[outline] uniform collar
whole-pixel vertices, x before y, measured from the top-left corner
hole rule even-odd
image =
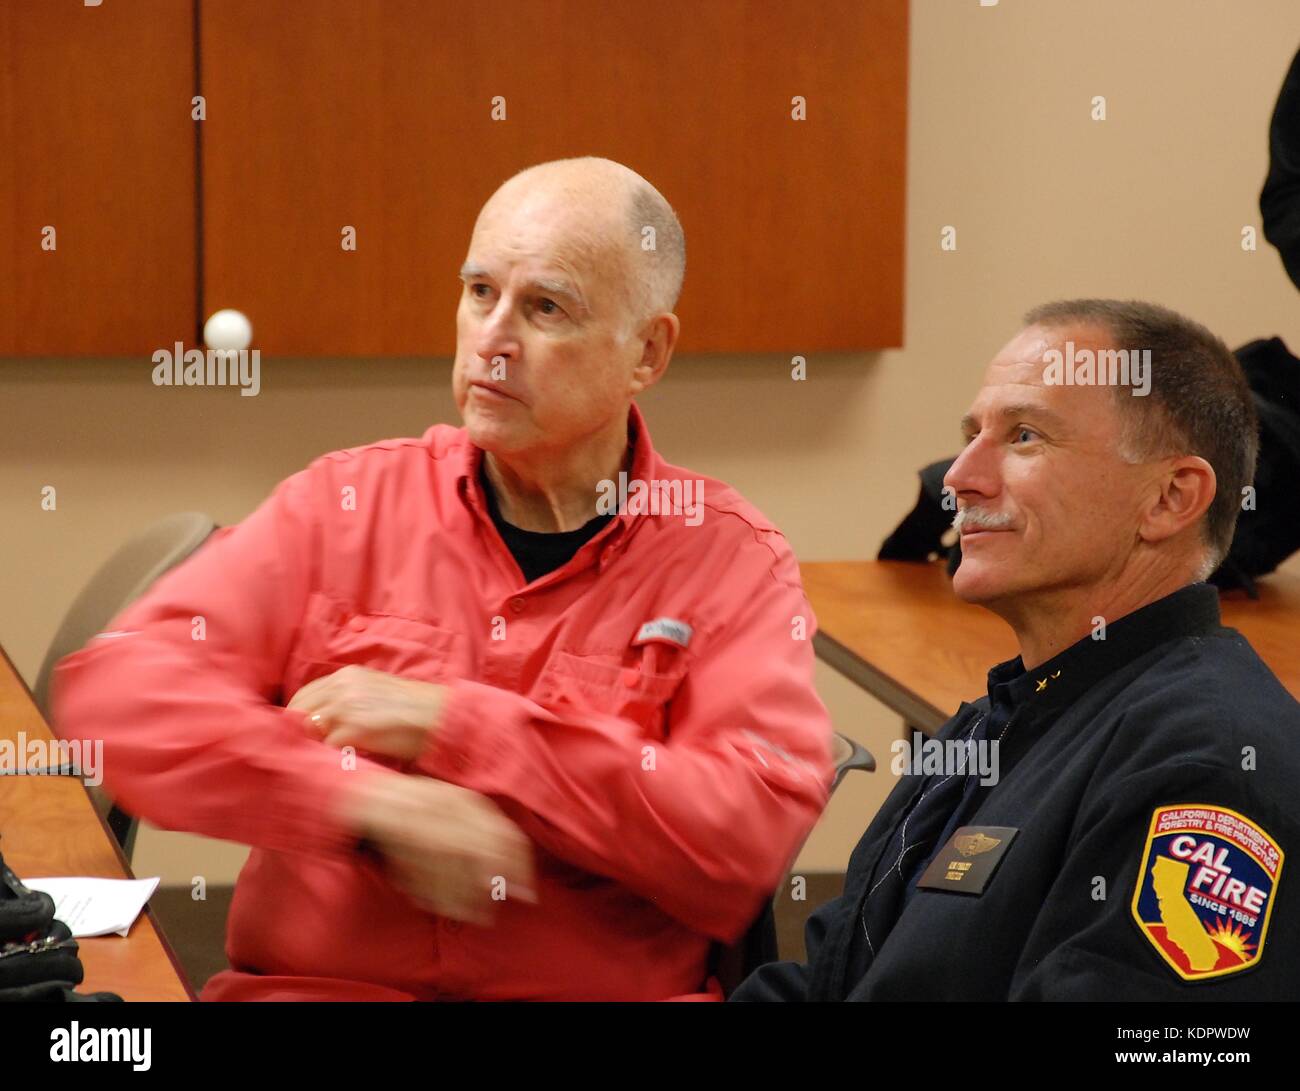
[[[1104,639],[1093,639],[1092,633],[1028,673],[1020,657],[998,664],[988,672],[989,701],[994,708],[1001,702],[1017,710],[1026,705],[1034,716],[1062,710],[1118,668],[1130,664],[1161,644],[1188,636],[1213,632],[1220,624],[1218,588],[1202,582],[1194,583],[1107,624]]]

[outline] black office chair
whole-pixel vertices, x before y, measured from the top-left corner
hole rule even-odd
[[[170,515],[126,542],[96,571],[69,608],[48,649],[38,675],[34,693],[35,701],[48,722],[51,716],[50,687],[54,666],[64,657],[83,647],[90,639],[105,628],[115,616],[143,594],[163,574],[190,556],[217,527],[209,517],[196,512]],[[115,805],[102,787],[87,787],[98,813],[105,818],[129,863],[132,855],[138,821]]]
[[[777,960],[778,954],[774,896],[765,902],[763,909],[742,938],[730,947],[716,946],[711,966],[711,976],[718,978],[726,997],[758,966]],[[834,734],[832,758],[834,763],[835,773],[830,790],[832,795],[846,774],[852,770],[875,771],[876,761],[866,748],[838,732]]]

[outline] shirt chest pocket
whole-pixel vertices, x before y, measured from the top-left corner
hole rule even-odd
[[[344,666],[355,665],[420,681],[447,682],[467,674],[466,641],[455,632],[424,620],[391,614],[356,612],[318,595],[309,606],[298,643],[287,664],[284,691],[286,699],[310,681],[333,673]]]
[[[667,710],[685,677],[687,663],[677,660],[669,664],[625,663],[610,654],[582,655],[556,650],[539,680],[536,698],[545,707],[560,711],[567,706],[629,719],[641,726],[647,734],[660,738],[666,737]]]

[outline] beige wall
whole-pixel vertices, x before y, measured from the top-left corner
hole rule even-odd
[[[1006,0],[985,9],[975,0],[917,0],[913,5],[906,348],[886,353],[810,358],[808,382],[792,383],[787,357],[679,358],[667,382],[642,400],[657,443],[670,459],[732,482],[781,525],[802,559],[868,558],[915,498],[917,467],[955,449],[956,426],[986,361],[1030,305],[1052,297],[1087,294],[1146,297],[1205,320],[1232,344],[1275,333],[1300,346],[1300,300],[1271,248],[1242,252],[1240,228],[1258,224],[1257,196],[1266,168],[1267,121],[1281,80],[1300,38],[1300,6],[1292,0]],[[226,523],[240,519],[280,479],[323,451],[391,435],[418,434],[432,421],[453,420],[448,361],[265,361],[261,396],[241,399],[233,390],[175,390],[150,386],[146,360],[0,362],[0,571],[5,573],[0,640],[29,682],[65,607],[105,554],[132,530],[170,511],[196,508]],[[892,781],[885,761],[883,771],[846,780],[802,855],[804,868],[839,868]],[[146,829],[137,848],[136,871],[179,883],[201,873],[214,882],[233,876],[244,849]],[[820,665],[817,682],[839,725],[886,758],[900,721]],[[40,511],[40,488],[58,487],[58,511]],[[942,226],[957,227],[958,251],[939,251]],[[1089,120],[1092,96],[1106,96],[1108,121]],[[809,276],[836,275],[832,260]]]

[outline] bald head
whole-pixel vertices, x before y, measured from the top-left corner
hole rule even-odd
[[[671,208],[659,193],[635,172],[604,158],[559,160],[529,168],[502,184],[480,211],[460,273],[463,289],[457,311],[457,352],[452,387],[473,443],[514,465],[561,466],[594,450],[600,462],[625,448],[631,401],[665,374],[681,327],[673,310],[681,287],[685,257],[682,230]]]
[[[565,244],[577,257],[601,266],[606,275],[620,277],[622,298],[634,325],[656,314],[673,312],[680,295],[685,271],[685,240],[681,225],[671,206],[653,186],[632,169],[611,160],[594,156],[551,161],[527,168],[504,182],[482,208],[475,230],[506,215],[533,214],[555,221]]]

